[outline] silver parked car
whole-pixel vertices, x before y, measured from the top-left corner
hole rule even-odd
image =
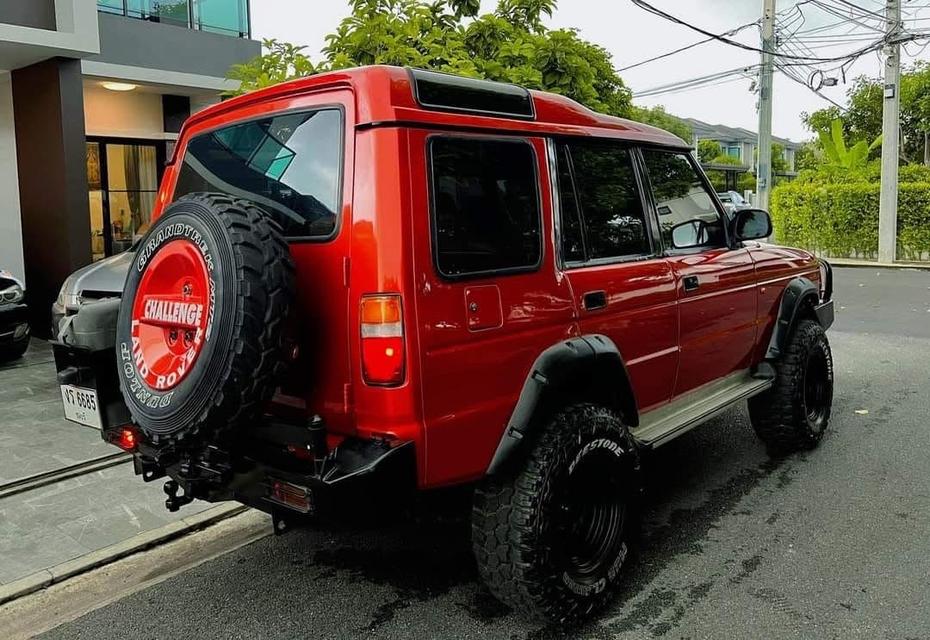
[[[751,203],[747,202],[737,191],[726,191],[717,194],[727,213],[731,215],[738,211],[753,208]]]
[[[86,266],[73,273],[64,281],[58,296],[52,307],[52,335],[57,337],[63,327],[62,322],[75,314],[83,305],[109,298],[117,298],[121,296],[124,284],[135,253],[135,246],[129,250]]]

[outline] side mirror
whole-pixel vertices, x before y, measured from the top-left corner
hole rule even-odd
[[[738,241],[760,240],[768,237],[772,234],[773,228],[772,222],[769,215],[766,211],[759,209],[747,209],[736,212],[733,222],[734,237]]]
[[[672,244],[675,249],[687,249],[703,245],[707,243],[706,223],[698,219],[694,219],[679,224],[671,228],[671,238]]]

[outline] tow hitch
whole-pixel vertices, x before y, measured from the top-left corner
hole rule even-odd
[[[178,452],[157,451],[141,443],[135,454],[134,469],[147,483],[169,475],[163,487],[166,496],[165,507],[173,513],[196,499],[212,502],[236,500],[272,514],[276,533],[282,533],[293,523],[319,514],[350,492],[359,492],[352,497],[392,496],[416,488],[416,464],[412,442],[375,439],[346,438],[335,444],[327,439],[325,424],[318,415],[301,425],[267,420],[251,429],[241,438],[224,446],[209,445],[199,450]]]

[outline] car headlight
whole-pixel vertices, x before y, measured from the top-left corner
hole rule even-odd
[[[64,282],[56,300],[56,305],[64,309],[69,308],[77,308],[80,304],[80,296],[75,290],[75,277],[69,276]]]
[[[23,288],[19,284],[15,283],[10,286],[0,291],[0,302],[7,304],[19,303],[23,301],[25,296]]]

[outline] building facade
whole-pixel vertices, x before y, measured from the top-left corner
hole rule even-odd
[[[755,168],[758,134],[746,129],[710,124],[694,119],[689,118],[684,120],[692,128],[695,148],[700,140],[711,140],[717,142],[720,146],[723,154],[740,162],[740,166],[746,167],[746,171]],[[773,137],[773,142],[783,147],[783,157],[787,169],[783,175],[794,175],[796,168],[795,160],[797,151],[801,145],[790,140]]]
[[[50,306],[65,276],[90,262],[126,249],[148,224],[165,161],[171,155],[181,124],[193,112],[220,99],[223,92],[236,87],[224,77],[230,66],[260,54],[260,44],[251,38],[248,0],[4,0],[0,5],[0,194],[0,266],[25,279],[35,326],[41,332]]]

